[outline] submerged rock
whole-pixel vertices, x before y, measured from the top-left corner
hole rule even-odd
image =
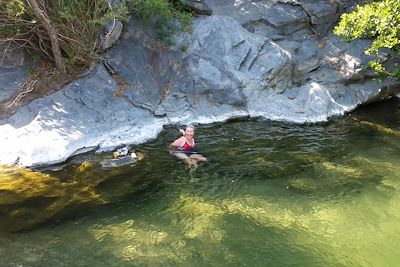
[[[58,163],[74,155],[92,150],[99,152],[112,150],[122,144],[139,144],[155,138],[166,124],[208,123],[240,117],[263,117],[267,119],[300,123],[324,121],[351,111],[361,104],[394,96],[400,91],[400,83],[392,80],[380,81],[374,80],[374,75],[362,67],[374,57],[367,57],[363,52],[370,43],[364,39],[345,44],[324,30],[334,24],[340,12],[347,8],[345,0],[333,2],[300,0],[264,1],[218,1],[208,0],[203,2],[213,10],[213,16],[194,18],[191,34],[186,33],[176,38],[178,44],[171,48],[154,39],[151,30],[145,30],[134,18],[124,26],[126,30],[117,44],[106,52],[103,65],[99,65],[88,75],[67,85],[60,91],[32,102],[23,107],[10,117],[0,121],[0,146],[2,150],[0,164],[14,164],[29,166]],[[377,57],[385,60],[390,56],[382,52]]]
[[[64,198],[66,194],[65,185],[55,178],[48,175],[32,171],[22,168],[0,166],[0,211],[2,219],[0,222],[0,230],[8,232],[29,228],[44,221],[62,209],[59,200]]]
[[[64,181],[51,175],[42,173],[19,167],[0,166],[0,212],[1,216],[0,225],[0,232],[12,232],[30,229],[49,220],[53,220],[81,210],[85,208],[101,205],[118,199],[124,195],[140,188],[136,183],[140,181],[140,177],[133,179],[130,176],[128,182],[120,178],[118,182],[123,184],[123,187],[113,187],[109,189],[101,187],[103,184],[113,180],[113,176],[120,176],[123,170],[115,169],[111,171],[105,172],[88,162],[84,162],[75,169],[75,171],[71,171],[69,175]],[[143,180],[140,182],[143,187]]]

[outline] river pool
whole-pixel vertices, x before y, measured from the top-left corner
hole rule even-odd
[[[0,234],[0,266],[14,267],[103,266],[399,266],[400,255],[400,100],[394,100],[364,108],[350,115],[321,124],[297,125],[258,120],[246,121],[234,121],[198,127],[196,140],[202,153],[210,160],[193,171],[167,153],[166,145],[180,135],[175,128],[166,128],[155,141],[136,147],[145,158],[130,167],[124,167],[122,172],[96,189],[110,193],[116,188],[123,191],[113,201],[76,210],[29,230]],[[73,169],[79,166],[72,161],[63,170],[46,172],[65,181]],[[75,162],[91,159],[97,155],[88,154],[78,157]],[[100,170],[95,175],[103,175]]]

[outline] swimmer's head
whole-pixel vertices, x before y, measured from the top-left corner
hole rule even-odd
[[[186,130],[190,128],[191,129],[194,131],[195,129],[193,125],[191,124],[190,124],[186,126]]]
[[[194,126],[192,125],[188,125],[185,130],[185,136],[189,137],[193,137],[194,133]]]

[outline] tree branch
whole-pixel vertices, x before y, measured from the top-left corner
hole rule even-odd
[[[52,51],[54,58],[56,66],[56,67],[59,71],[66,72],[65,66],[63,60],[59,43],[56,30],[52,25],[44,10],[40,8],[38,3],[37,0],[27,0],[28,2],[31,6],[35,14],[45,29],[50,39]]]

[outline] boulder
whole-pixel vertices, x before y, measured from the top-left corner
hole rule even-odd
[[[70,84],[62,90],[49,96],[34,101],[22,108],[8,119],[0,122],[1,133],[0,144],[2,148],[2,156],[0,160],[1,164],[11,164],[17,161],[19,165],[28,166],[61,162],[75,154],[91,150],[105,151],[110,150],[119,145],[129,143],[141,143],[155,137],[161,130],[166,121],[153,117],[149,111],[135,106],[122,98],[115,95],[118,87],[112,78],[102,66],[98,66],[91,74]]]

